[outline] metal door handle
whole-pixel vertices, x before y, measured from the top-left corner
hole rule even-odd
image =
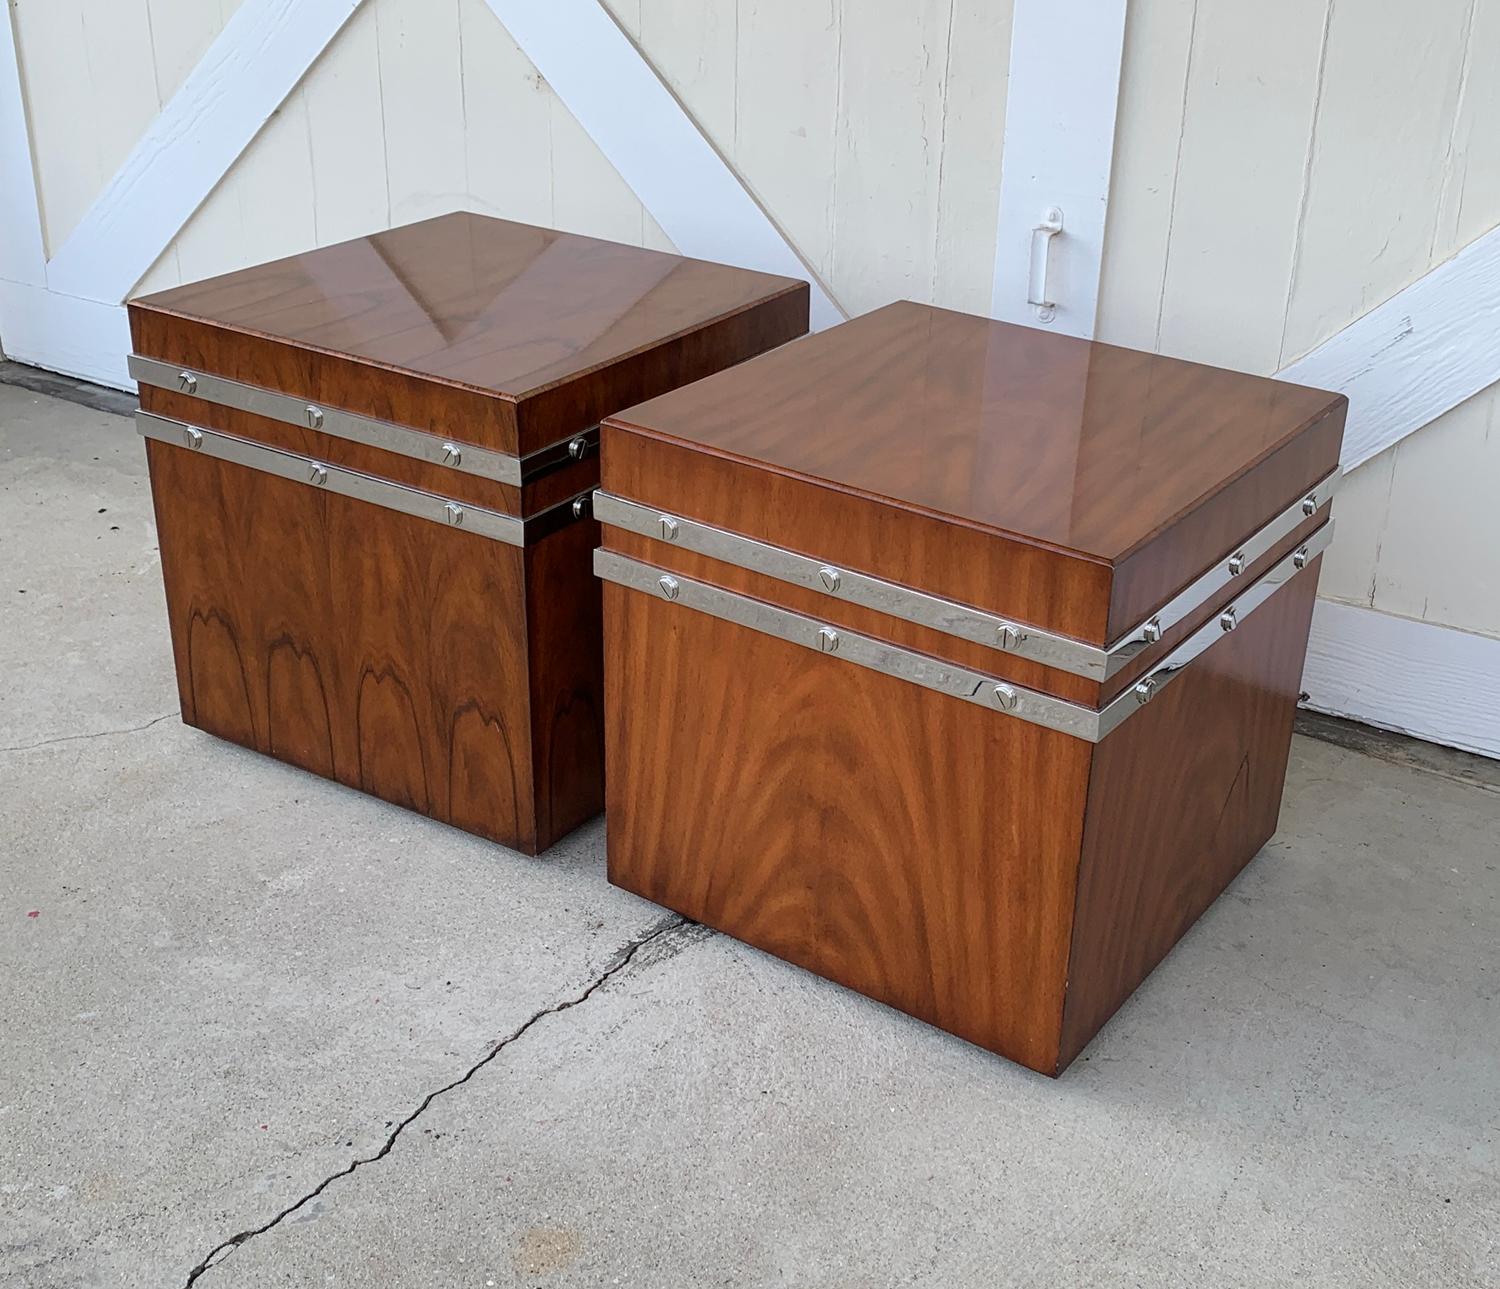
[[[1051,207],[1043,212],[1042,221],[1035,226],[1032,232],[1028,286],[1028,303],[1044,309],[1054,309],[1055,304],[1050,295],[1048,277],[1051,241],[1063,228],[1063,214],[1059,207]]]

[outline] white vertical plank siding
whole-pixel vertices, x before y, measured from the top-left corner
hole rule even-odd
[[[1003,151],[1004,157],[994,258],[991,316],[1008,321],[1036,325],[1070,335],[1088,337],[1094,334],[1109,196],[1126,8],[1125,0],[1016,0],[1013,16]],[[1043,311],[1028,303],[1034,229],[1049,208],[1061,209],[1064,227],[1049,247],[1047,292],[1057,308]]]
[[[1199,2],[1196,13],[1174,201],[1169,216],[1170,235],[1161,314],[1160,349],[1197,360],[1267,374],[1277,369],[1319,86],[1329,0],[1267,0],[1251,5]]]
[[[1118,119],[1096,329],[1099,340],[1148,351],[1159,350],[1167,265],[1172,231],[1172,211],[1178,184],[1178,165],[1187,107],[1187,84],[1198,0],[1158,0],[1132,8],[1125,33]]]
[[[45,252],[40,214],[14,29],[8,5],[0,29],[0,282],[41,286],[45,281]],[[0,314],[0,327],[17,325],[17,317]],[[0,330],[0,342],[6,339],[6,332]]]
[[[1427,0],[1418,7],[1395,0],[1375,0],[1358,5],[1334,4],[1331,13],[1302,211],[1296,227],[1296,250],[1278,367],[1303,354],[1427,272],[1431,265],[1447,145],[1453,129],[1471,0]],[[1382,113],[1377,127],[1371,119],[1370,86],[1399,87],[1399,109]]]
[[[391,197],[391,220],[399,225],[446,213],[466,205],[467,191],[462,57],[458,0],[377,0],[380,72],[386,161]]]
[[[544,7],[519,0],[488,0],[493,10],[666,232],[683,253],[801,277],[802,263],[771,221],[735,178],[655,74],[635,53],[632,43],[595,0],[558,0]],[[841,316],[829,297],[815,287],[813,294],[814,321],[826,325]]]
[[[834,211],[840,192],[835,124],[840,118],[840,72],[843,19],[842,0],[737,0],[736,119],[742,123],[732,155],[739,175],[794,243],[809,267],[826,283],[833,279]]]
[[[551,101],[555,97],[509,34],[481,0],[464,0],[461,12],[463,43],[467,167],[472,210],[539,225],[550,225],[553,221],[551,123]]]
[[[314,237],[321,246],[388,228],[391,216],[382,119],[383,107],[377,5],[367,0],[323,54],[302,84],[308,134],[309,163],[313,192]]]
[[[49,282],[55,290],[110,301],[122,300],[152,264],[357,6],[359,0],[246,0],[171,102],[162,110],[49,265]]]
[[[989,312],[993,283],[990,267],[998,215],[1012,14],[1009,5],[991,0],[954,0],[946,56],[947,73],[940,84],[941,112],[939,116],[937,194],[930,288],[920,298],[944,307],[982,315]]]
[[[837,198],[834,210],[832,288],[842,303],[856,315],[901,298],[925,299],[931,290],[942,136],[940,119],[942,89],[948,70],[952,0],[914,0],[900,6],[874,6],[850,2],[843,5],[837,138]]]

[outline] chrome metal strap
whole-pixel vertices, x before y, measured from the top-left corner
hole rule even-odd
[[[602,523],[674,544],[684,549],[949,634],[1095,680],[1108,679],[1285,538],[1332,497],[1340,474],[1336,470],[1250,537],[1228,558],[1208,570],[1158,612],[1106,649],[1098,646],[799,553],[600,491],[594,493],[595,514]]]
[[[597,425],[522,457],[458,441],[238,381],[132,354],[128,362],[130,375],[140,383],[195,397],[210,403],[261,416],[516,486],[572,459],[579,459],[596,449],[599,431]]]
[[[138,410],[135,416],[138,432],[147,438],[323,490],[519,547],[590,511],[587,491],[523,519],[222,433]]]
[[[1331,521],[1234,600],[1219,618],[1192,634],[1137,684],[1102,709],[1089,708],[835,626],[771,604],[682,576],[602,548],[595,552],[594,571],[602,579],[839,659],[1090,742],[1099,742],[1157,694],[1191,662],[1244,620],[1326,548],[1332,532]]]

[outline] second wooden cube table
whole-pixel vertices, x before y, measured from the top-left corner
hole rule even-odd
[[[588,564],[598,534],[586,504],[597,475],[596,426],[602,415],[761,353],[806,331],[808,287],[787,279],[462,213],[344,243],[132,302],[130,316],[169,616],[184,721],[212,733],[534,854],[596,812],[602,804],[598,590]]]
[[[885,308],[605,421],[596,568],[605,582],[608,871],[613,882],[1050,1075],[1060,1072],[1275,830],[1345,414],[1342,396],[906,303]]]

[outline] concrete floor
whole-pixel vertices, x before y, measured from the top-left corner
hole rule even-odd
[[[1500,1282],[1500,954],[1500,767],[1350,734],[1348,747],[1299,736],[1280,834],[1059,1082],[1045,1080],[608,887],[597,822],[542,860],[529,860],[213,740],[178,723],[141,445],[120,417],[0,384],[0,1285],[11,1286],[486,1286],[676,1285],[1493,1286]]]

